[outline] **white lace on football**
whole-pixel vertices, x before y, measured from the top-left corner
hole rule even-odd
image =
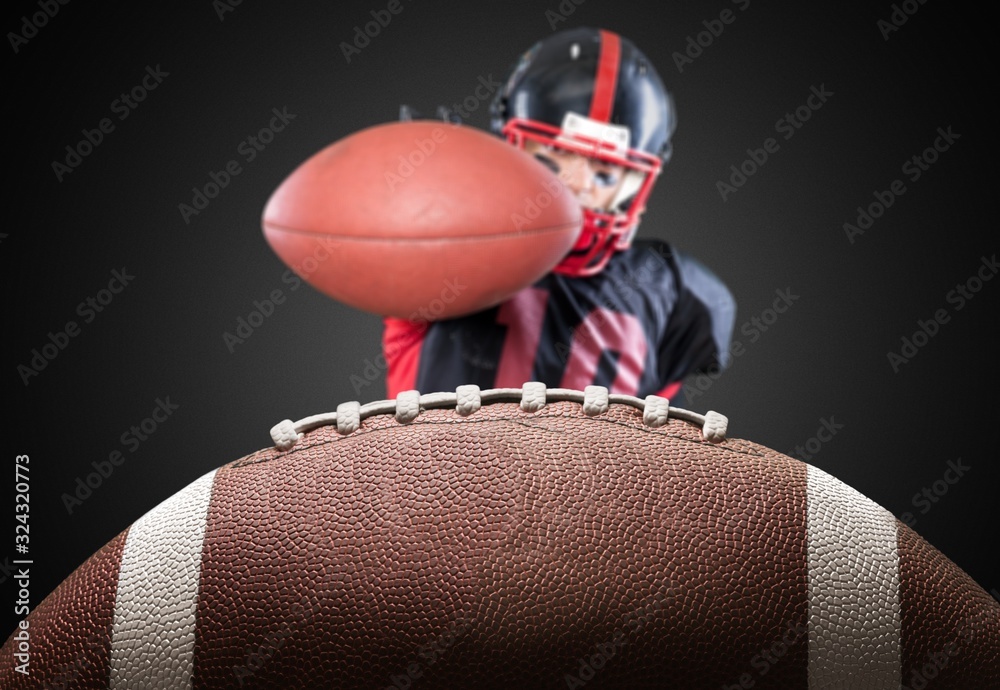
[[[549,402],[567,401],[580,403],[586,416],[595,416],[606,413],[611,404],[628,405],[642,412],[644,425],[654,428],[664,426],[671,418],[693,423],[701,427],[703,439],[717,444],[725,440],[728,418],[712,410],[703,415],[684,409],[669,406],[669,400],[652,394],[643,399],[628,395],[612,394],[605,387],[588,385],[584,391],[559,388],[548,388],[542,382],[527,382],[520,388],[502,388],[482,390],[476,385],[460,385],[454,393],[440,393],[421,394],[414,390],[401,392],[395,400],[385,400],[362,404],[355,401],[339,404],[336,412],[309,416],[296,422],[286,419],[275,425],[270,432],[276,447],[281,451],[289,450],[307,432],[322,426],[333,425],[340,434],[349,434],[357,430],[364,419],[377,415],[393,415],[400,424],[413,422],[423,410],[453,408],[459,416],[471,416],[484,405],[495,403],[518,403],[522,411],[539,412]]]

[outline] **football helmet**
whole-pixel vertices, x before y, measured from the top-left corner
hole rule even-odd
[[[609,209],[583,208],[584,226],[574,248],[553,271],[572,276],[591,276],[601,271],[614,252],[629,248],[651,189],[671,151],[670,138],[677,124],[674,104],[652,64],[632,42],[611,31],[587,27],[564,30],[535,44],[517,62],[491,105],[491,129],[521,149],[530,141],[624,167],[624,179]]]

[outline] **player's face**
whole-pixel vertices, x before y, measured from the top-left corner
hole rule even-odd
[[[601,161],[573,152],[532,140],[527,140],[524,146],[526,152],[533,155],[552,170],[575,195],[582,206],[599,211],[609,211],[616,196],[623,183],[625,171],[623,166]]]

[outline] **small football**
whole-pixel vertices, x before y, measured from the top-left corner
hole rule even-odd
[[[582,226],[582,212],[574,197],[551,171],[527,154],[496,137],[470,127],[443,122],[415,121],[379,125],[354,133],[312,156],[283,181],[267,203],[262,220],[264,235],[274,251],[295,272],[321,292],[348,305],[377,314],[426,321],[460,316],[498,304],[551,270],[572,247]]]
[[[29,614],[31,674],[17,673],[18,630],[0,652],[0,688],[322,688],[396,690],[415,688],[557,689],[882,688],[994,689],[1000,687],[1000,605],[950,560],[884,509],[823,471],[749,441],[726,439],[726,418],[672,408],[664,398],[611,395],[599,386],[575,392],[530,382],[520,389],[484,390],[464,385],[453,393],[403,392],[393,401],[342,404],[332,413],[279,423],[272,430],[274,445],[208,473],[143,516],[75,571]]]

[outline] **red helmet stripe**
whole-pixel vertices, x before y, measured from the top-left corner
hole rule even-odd
[[[620,41],[618,35],[610,31],[600,30],[601,41],[598,65],[596,73],[594,91],[589,115],[591,119],[608,122],[611,116],[619,68],[620,52]]]

